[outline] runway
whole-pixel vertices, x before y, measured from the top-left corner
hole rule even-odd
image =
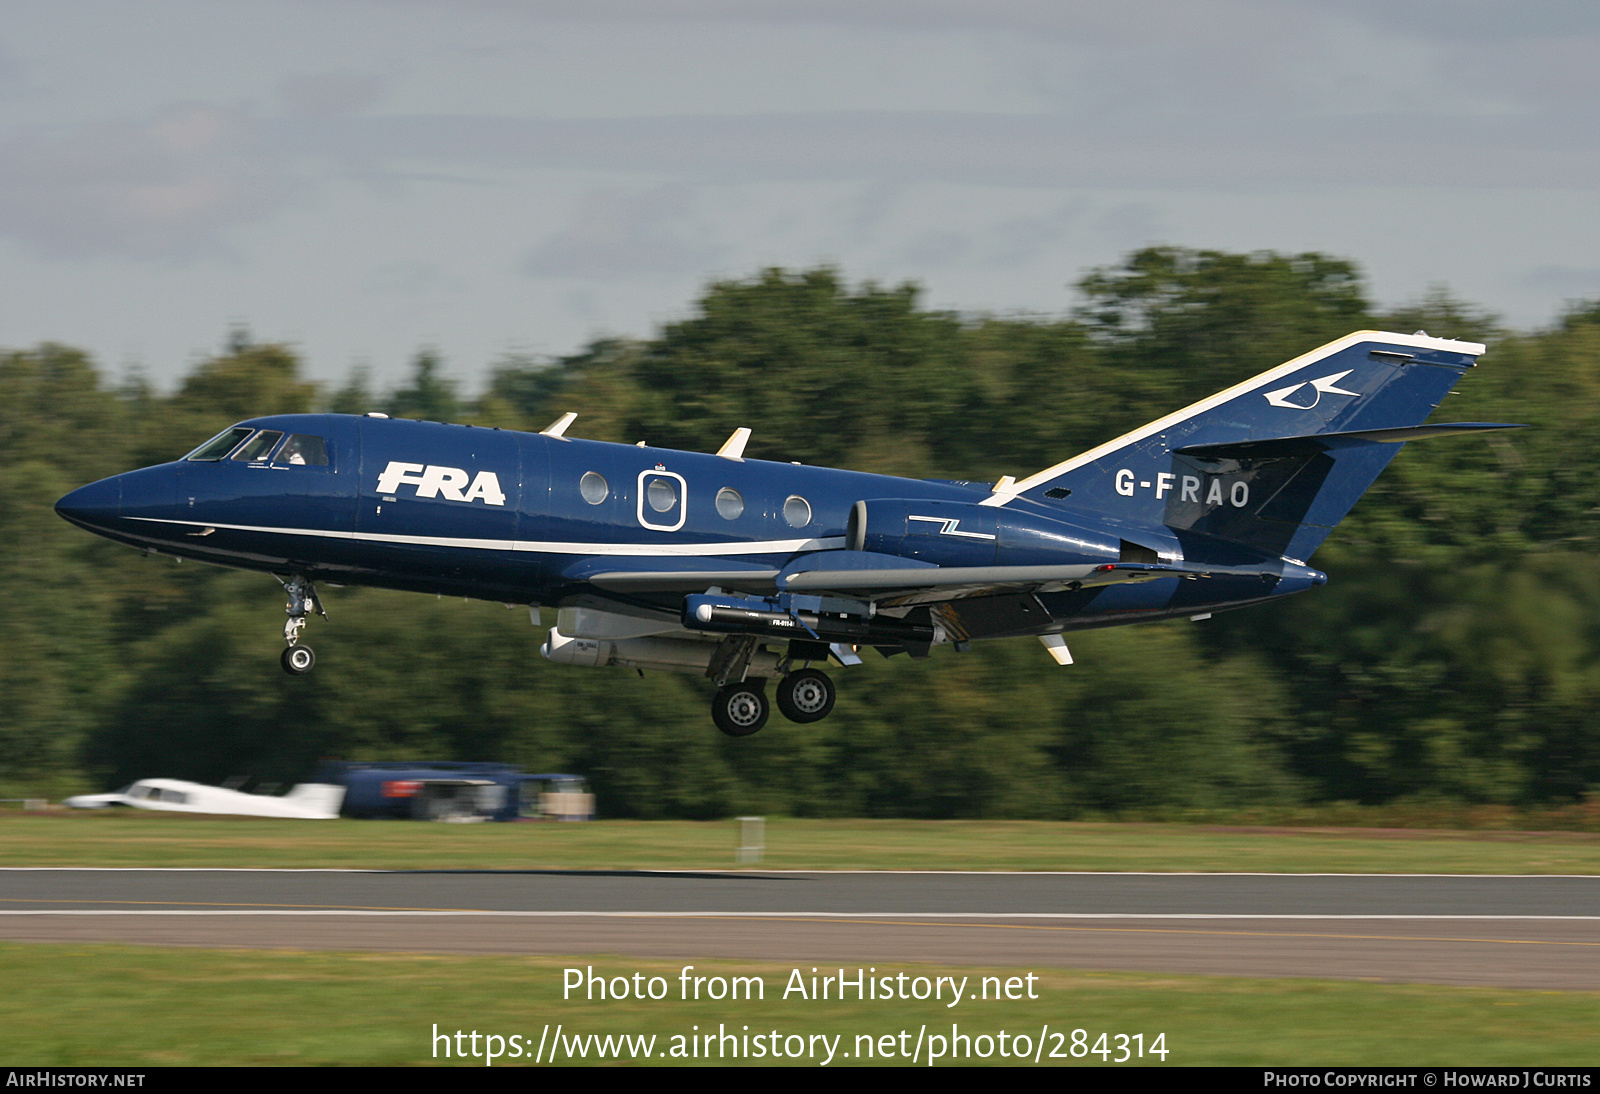
[[[0,938],[21,941],[96,941],[195,946],[613,956],[692,961],[717,958],[784,963],[973,965],[1368,979],[1551,989],[1600,990],[1600,878],[1533,876],[824,872],[336,871],[0,869]]]

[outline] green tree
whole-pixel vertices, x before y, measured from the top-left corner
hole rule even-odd
[[[1261,251],[1249,255],[1154,246],[1132,254],[1121,266],[1096,269],[1078,283],[1085,300],[1077,314],[1118,367],[1150,373],[1149,398],[1166,399],[1171,410],[1214,392],[1222,381],[1241,380],[1371,324],[1361,276],[1352,262],[1314,253],[1292,255]]]
[[[413,360],[413,373],[409,385],[395,391],[389,396],[385,409],[390,416],[444,422],[459,421],[461,411],[456,382],[441,375],[441,360],[433,349],[425,349],[418,352]]]
[[[714,451],[738,425],[753,428],[750,455],[898,474],[928,474],[935,467],[939,433],[962,405],[965,385],[958,348],[959,321],[953,316],[919,311],[914,285],[885,289],[868,282],[852,292],[832,268],[793,273],[773,269],[749,281],[715,283],[701,300],[693,318],[667,326],[639,358],[632,372],[646,395],[636,424],[641,438],[665,446]]]

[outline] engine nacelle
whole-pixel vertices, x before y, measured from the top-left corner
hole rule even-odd
[[[690,639],[651,637],[612,639],[571,638],[553,626],[539,652],[547,659],[562,664],[590,667],[618,667],[703,674],[717,650],[718,643]],[[758,650],[752,654],[747,671],[749,677],[764,677],[778,675],[779,654]]]
[[[849,549],[894,555],[948,567],[975,567],[1005,565],[1063,565],[1115,563],[1121,558],[1121,541],[1102,530],[1088,528],[1067,520],[970,503],[897,499],[858,500],[850,514],[846,540]]]

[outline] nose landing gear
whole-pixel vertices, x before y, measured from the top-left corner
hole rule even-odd
[[[327,614],[321,603],[313,583],[302,575],[296,574],[285,580],[280,578],[287,595],[286,613],[288,617],[284,627],[284,636],[287,646],[280,658],[280,664],[285,672],[292,675],[306,675],[315,665],[315,655],[311,648],[299,643],[300,632],[306,624],[308,611],[313,609],[325,619]]]

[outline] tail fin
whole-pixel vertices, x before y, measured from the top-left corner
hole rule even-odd
[[[1421,424],[1485,348],[1482,344],[1364,330],[1350,335],[1018,482],[1002,481],[984,505],[1005,505],[1019,498],[1052,506],[1096,510],[1119,518],[1227,540],[1275,555],[1307,560],[1407,440],[1504,426],[1481,424],[1425,427]]]
[[[337,817],[345,795],[345,787],[333,784],[308,783],[310,784],[297,784],[283,797],[284,801],[321,811],[329,818]]]

